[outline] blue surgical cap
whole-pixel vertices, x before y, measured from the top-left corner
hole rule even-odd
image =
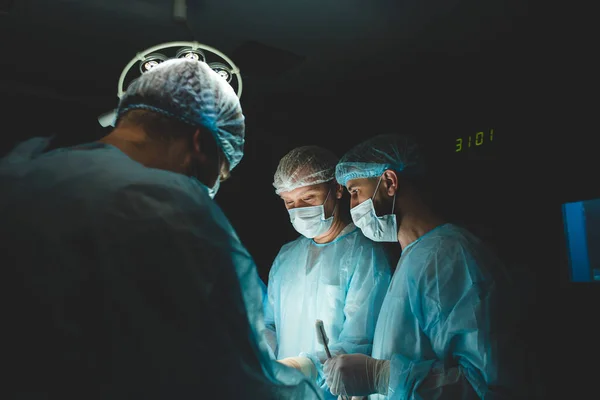
[[[400,173],[409,174],[417,174],[422,172],[421,158],[418,146],[413,137],[409,135],[401,135],[387,134],[376,136],[359,144],[346,153],[340,160],[336,167],[336,178],[339,183],[345,186],[349,180],[364,178],[372,178],[381,176],[387,170],[393,170]]]
[[[303,146],[294,149],[285,155],[280,161],[275,174],[273,185],[276,190],[276,194],[293,191],[298,188],[322,183],[332,181],[335,177],[335,169],[338,159],[338,157],[330,151],[321,147],[315,146]]]
[[[238,97],[229,83],[209,67],[206,63],[189,59],[171,59],[163,62],[142,75],[130,85],[120,101],[117,113],[117,120],[127,111],[135,109],[144,109],[160,113],[177,119],[192,126],[202,127],[210,131],[227,159],[231,170],[240,162],[243,156],[245,129],[245,118]]]

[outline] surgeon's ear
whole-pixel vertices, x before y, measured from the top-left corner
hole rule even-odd
[[[335,195],[338,200],[342,198],[344,190],[344,187],[341,185],[336,183],[336,186]]]
[[[202,151],[201,138],[201,134],[199,129],[197,129],[193,135],[192,138],[192,151],[194,155],[199,155]]]
[[[391,170],[386,170],[383,175],[383,185],[388,196],[392,197],[397,193],[398,189],[398,177],[395,171]]]
[[[206,153],[208,149],[206,147],[206,141],[203,136],[203,134],[200,129],[197,129],[192,137],[191,150],[194,157],[203,164],[208,162],[208,157]]]

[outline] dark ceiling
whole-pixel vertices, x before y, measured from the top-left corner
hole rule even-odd
[[[169,0],[17,0],[5,15],[0,15],[1,52],[0,67],[6,80],[2,85],[7,90],[36,91],[43,95],[74,99],[91,107],[110,108],[116,101],[116,82],[124,65],[138,52],[153,45],[174,40],[195,40],[223,51],[241,68],[245,85],[244,102],[259,101],[278,93],[298,93],[302,96],[330,93],[356,78],[369,78],[370,92],[379,93],[384,88],[403,88],[403,92],[419,93],[438,87],[442,84],[482,89],[515,79],[515,75],[526,73],[525,59],[530,51],[527,33],[527,1],[506,0],[403,0],[349,0],[345,1],[321,0],[286,1],[262,0],[188,1],[188,28],[172,19],[173,2]]]

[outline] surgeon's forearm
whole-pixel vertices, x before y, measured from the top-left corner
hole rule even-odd
[[[385,277],[378,273],[376,278],[369,277],[372,273],[368,274],[364,273],[360,275],[369,276],[365,279],[373,281],[369,284],[363,281],[361,285],[357,287],[352,285],[347,295],[347,301],[344,308],[344,314],[346,317],[336,343],[330,347],[331,354],[349,354],[358,353],[370,355],[372,351],[372,346],[375,327],[381,306],[389,285],[389,274]],[[371,271],[375,268],[371,263],[367,263],[361,267]]]
[[[460,380],[464,378],[458,367],[444,368],[441,362],[436,362],[427,376],[423,379],[422,383],[418,386],[417,391],[421,396],[433,391],[438,393],[438,395],[444,394],[444,391],[450,390],[450,386],[455,386]],[[452,393],[455,393],[454,389]]]
[[[271,349],[274,355],[278,354],[277,353],[277,337],[276,333],[275,328],[274,326],[267,325],[265,331],[265,338],[268,345]]]
[[[456,381],[450,380],[439,381],[440,377],[428,378],[417,388],[417,392],[422,400],[453,400],[457,398],[480,398],[471,384],[461,372]],[[455,368],[455,373],[460,372],[459,368]]]
[[[459,397],[463,397],[468,393],[475,395],[475,391],[469,383],[459,367],[446,368],[441,361],[430,360],[419,362],[413,362],[403,358],[396,355],[390,364],[390,373],[388,387],[388,393],[385,392],[384,388],[380,388],[379,393],[389,395],[389,392],[403,392],[407,393],[409,398],[413,397],[415,393],[424,400],[438,400],[453,399]]]

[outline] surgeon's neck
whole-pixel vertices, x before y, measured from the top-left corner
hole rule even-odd
[[[146,132],[140,127],[129,125],[123,127],[118,126],[109,134],[98,141],[116,147],[132,159],[150,168],[154,168],[181,173],[185,171],[187,149],[185,140],[174,140],[167,142],[154,139],[148,136]]]
[[[334,219],[332,225],[328,231],[324,235],[316,237],[313,239],[316,243],[321,244],[329,243],[335,240],[343,230],[350,222],[341,217],[338,211],[340,207],[336,207],[334,214]]]
[[[407,201],[399,201],[405,204],[396,204],[396,208],[403,211],[397,214],[398,224],[399,222],[398,239],[400,245],[403,250],[409,245],[433,229],[445,223],[445,221],[433,213],[432,210],[423,203],[417,200],[412,199]]]

